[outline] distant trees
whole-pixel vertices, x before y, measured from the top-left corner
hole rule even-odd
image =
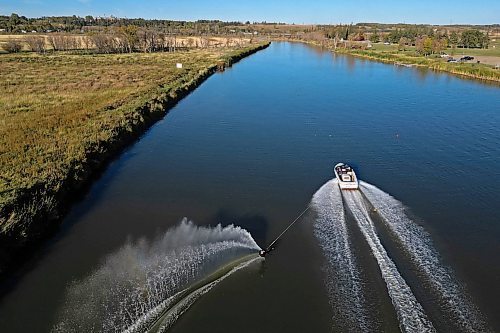
[[[427,36],[421,36],[423,37],[418,37],[416,40],[416,44],[415,44],[417,52],[425,56],[432,54],[433,48],[433,40],[431,37]]]
[[[216,20],[201,20],[194,22],[166,20],[161,20],[133,19],[112,17],[94,17],[89,15],[84,17],[74,16],[58,16],[35,18],[27,18],[14,13],[9,16],[0,15],[0,29],[6,29],[7,32],[12,32],[17,33],[23,30],[27,31],[48,32],[48,30],[52,32],[80,32],[86,27],[115,28],[125,26],[136,26],[140,28],[147,28],[156,30],[162,32],[181,33],[185,35],[194,35],[216,33],[226,33],[232,28],[236,26],[243,26],[243,22],[224,22]]]
[[[350,35],[354,33],[353,28],[352,30],[352,25],[341,25],[343,24],[329,28],[326,32],[326,37],[332,39],[337,39],[348,40],[349,36]]]
[[[470,29],[463,32],[462,32],[460,40],[460,44],[462,47],[469,48],[488,48],[489,44],[489,37],[485,34],[478,30],[474,29]]]
[[[134,26],[124,26],[126,27],[111,28],[101,31],[92,31],[79,35],[64,33],[52,33],[45,36],[34,34],[28,34],[20,36],[3,45],[3,47],[8,53],[18,52],[24,47],[32,51],[40,53],[44,53],[48,51],[72,51],[85,50],[89,52],[102,53],[107,54],[111,53],[154,52],[175,52],[180,48],[190,48],[195,47],[200,48],[219,47],[240,46],[250,41],[241,37],[233,38],[217,38],[208,36],[182,37],[172,34],[161,32],[151,29],[141,28]],[[311,33],[316,34],[324,39],[323,33],[320,31]]]
[[[150,29],[142,28],[135,26],[126,26],[117,28],[110,29],[106,32],[91,32],[88,36],[88,45],[84,40],[83,44],[89,49],[89,44],[93,45],[98,53],[130,53],[136,51],[147,53],[153,52],[164,51],[175,52],[178,46],[177,36],[173,35],[168,35],[165,33]],[[200,47],[208,47],[208,39],[204,38],[200,38]],[[188,38],[186,44],[191,47],[195,44],[195,40]]]
[[[357,32],[353,35],[352,40],[355,41],[364,41],[365,39],[365,34],[364,30],[361,30]]]
[[[88,37],[94,46],[97,52],[100,53],[111,53],[116,52],[115,43],[115,41],[113,37],[107,34],[101,33],[94,33],[96,34],[92,34]]]
[[[460,38],[457,32],[455,31],[454,31],[450,34],[449,39],[449,43],[452,48],[453,48],[457,47],[460,41]]]
[[[402,36],[402,35],[399,29],[390,32],[387,37],[390,43],[398,43]]]
[[[448,46],[448,39],[445,37],[435,37],[437,38],[433,38],[432,45],[432,52],[436,54],[441,54]]]
[[[75,38],[75,36],[71,36],[67,34],[53,34],[48,37],[48,41],[50,46],[51,46],[54,51],[67,51],[76,49],[80,48],[80,44],[79,39]]]
[[[30,36],[25,39],[25,40],[32,52],[33,51],[39,53],[45,53],[46,49],[45,42],[45,38],[41,36]]]
[[[6,28],[8,32],[10,32],[14,31],[15,27],[23,21],[23,18],[22,18],[18,15],[14,13],[12,13],[8,19],[6,23]]]
[[[7,52],[11,53],[15,53],[20,52],[22,48],[22,44],[19,41],[10,39],[3,47]]]
[[[401,37],[398,43],[398,50],[403,51],[407,50],[406,49],[406,47],[409,43],[410,42],[408,38],[404,37]]]
[[[421,37],[417,37],[415,47],[416,45],[416,51],[420,54],[426,56],[433,54],[439,54],[447,48],[448,42],[446,37],[440,36],[423,36]]]
[[[125,50],[129,53],[133,52],[134,46],[138,43],[139,39],[138,32],[138,27],[133,25],[126,25],[128,26],[119,27],[118,29],[118,33],[123,41],[124,41],[123,45]]]
[[[380,36],[376,30],[374,33],[370,35],[369,40],[374,43],[376,43],[380,42]]]

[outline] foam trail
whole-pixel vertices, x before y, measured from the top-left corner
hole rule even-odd
[[[238,265],[222,276],[196,290],[190,294],[186,297],[174,307],[173,307],[162,321],[160,327],[157,332],[162,333],[167,331],[177,320],[195,301],[208,292],[220,282],[234,273],[252,264],[257,261],[264,260],[260,257],[256,257],[248,260]]]
[[[314,233],[325,255],[327,262],[325,269],[328,279],[326,283],[335,313],[334,321],[341,323],[344,329],[356,332],[365,332],[370,330],[370,325],[364,300],[360,276],[351,247],[340,190],[336,180],[331,180],[321,187],[313,196],[312,205],[318,215],[314,225]]]
[[[251,236],[246,230],[231,225],[226,227],[219,225],[214,228],[198,227],[184,219],[178,226],[171,229],[151,243],[141,240],[134,244],[128,243],[115,253],[109,256],[100,268],[88,277],[69,286],[64,304],[59,312],[58,323],[53,327],[53,332],[122,332],[126,330],[130,332],[138,332],[146,330],[156,317],[178,301],[175,297],[185,289],[222,266],[260,249]]]
[[[365,206],[364,199],[359,191],[343,191],[345,201],[354,217],[370,248],[379,266],[382,276],[387,286],[388,292],[397,315],[400,327],[403,332],[434,332],[435,330],[420,304],[390,258],[377,235],[375,227]]]
[[[439,255],[432,245],[431,239],[424,229],[409,218],[405,212],[405,206],[391,196],[376,187],[361,181],[361,189],[367,198],[377,210],[382,217],[385,224],[403,246],[413,263],[423,272],[439,299],[440,305],[447,314],[453,318],[453,323],[461,330],[468,332],[484,332],[485,328],[479,312],[469,300],[464,290],[454,279],[451,271],[440,263]]]

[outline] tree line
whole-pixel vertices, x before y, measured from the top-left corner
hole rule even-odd
[[[433,29],[426,28],[428,29],[398,29],[390,32],[382,37],[384,42],[396,43],[400,43],[402,38],[406,40],[413,45],[417,44],[418,40],[424,37],[430,38],[434,41],[446,41],[446,44],[453,47],[470,48],[488,48],[490,39],[487,33],[484,33],[477,29],[468,29],[461,32],[453,31],[451,33],[447,31],[437,32]],[[372,35],[370,40],[375,41],[379,41],[381,37]]]
[[[92,31],[86,34],[82,34],[78,35],[66,33],[55,33],[44,36],[38,35],[28,35],[21,39],[10,39],[3,47],[7,52],[12,53],[20,52],[23,48],[24,42],[30,51],[36,52],[42,54],[48,51],[63,51],[84,50],[88,52],[101,53],[122,53],[143,52],[147,53],[154,52],[174,52],[178,49],[215,47],[225,47],[235,45],[241,46],[245,41],[240,38],[230,38],[230,37],[215,39],[208,36],[186,37],[181,38],[174,34],[165,33],[153,29],[143,28],[132,25],[108,28],[102,31]]]
[[[243,22],[226,22],[215,20],[182,21],[134,18],[98,17],[89,16],[82,17],[74,15],[70,16],[30,18],[13,13],[9,16],[0,16],[0,28],[10,33],[33,32],[43,33],[52,32],[81,32],[93,27],[98,28],[129,26],[131,25],[143,28],[155,29],[160,31],[187,35],[216,34],[229,31],[229,27],[243,25]]]

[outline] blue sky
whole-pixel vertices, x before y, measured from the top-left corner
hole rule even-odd
[[[485,24],[500,23],[500,0],[467,1],[463,0],[352,0],[190,0],[151,0],[147,1],[115,0],[104,1],[100,0],[0,0],[0,14],[7,15],[13,12],[30,17],[66,15],[80,15],[131,17],[170,19],[182,20],[217,19],[228,21],[259,21],[297,23],[337,23],[364,22],[452,24],[468,23],[473,24]]]

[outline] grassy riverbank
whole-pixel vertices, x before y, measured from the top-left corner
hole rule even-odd
[[[409,65],[425,67],[434,70],[442,71],[465,76],[471,78],[490,81],[499,82],[500,84],[500,70],[485,64],[468,62],[460,63],[449,63],[445,60],[441,58],[431,57],[427,57],[406,53],[397,53],[383,51],[339,49],[335,50],[338,53],[348,54],[368,59],[391,63],[397,63]]]
[[[24,53],[0,56],[0,126],[0,272],[11,255],[33,240],[44,236],[49,226],[59,219],[70,198],[78,189],[86,184],[92,175],[125,145],[135,139],[152,123],[163,116],[168,109],[215,71],[267,46],[267,44],[251,44],[246,46],[216,49],[202,49],[172,53],[85,55],[58,53],[42,55]],[[176,68],[176,63],[183,63],[183,69]]]
[[[448,63],[446,59],[434,55],[426,57],[419,55],[415,52],[414,47],[409,47],[404,51],[399,51],[396,45],[391,45],[375,44],[373,48],[364,50],[362,49],[339,48],[334,49],[329,43],[320,43],[315,41],[299,40],[302,42],[327,48],[339,54],[347,54],[367,59],[389,63],[401,64],[413,66],[425,67],[434,70],[441,71],[463,76],[470,78],[500,83],[500,69],[496,69],[493,65],[481,63],[469,62]],[[492,58],[496,58],[496,50],[475,50],[475,52],[468,52],[471,54]],[[459,54],[459,51],[454,50],[453,54]],[[500,63],[500,57],[498,57],[498,63]],[[461,54],[465,52],[460,49]],[[459,58],[461,56],[457,55],[455,57]]]

